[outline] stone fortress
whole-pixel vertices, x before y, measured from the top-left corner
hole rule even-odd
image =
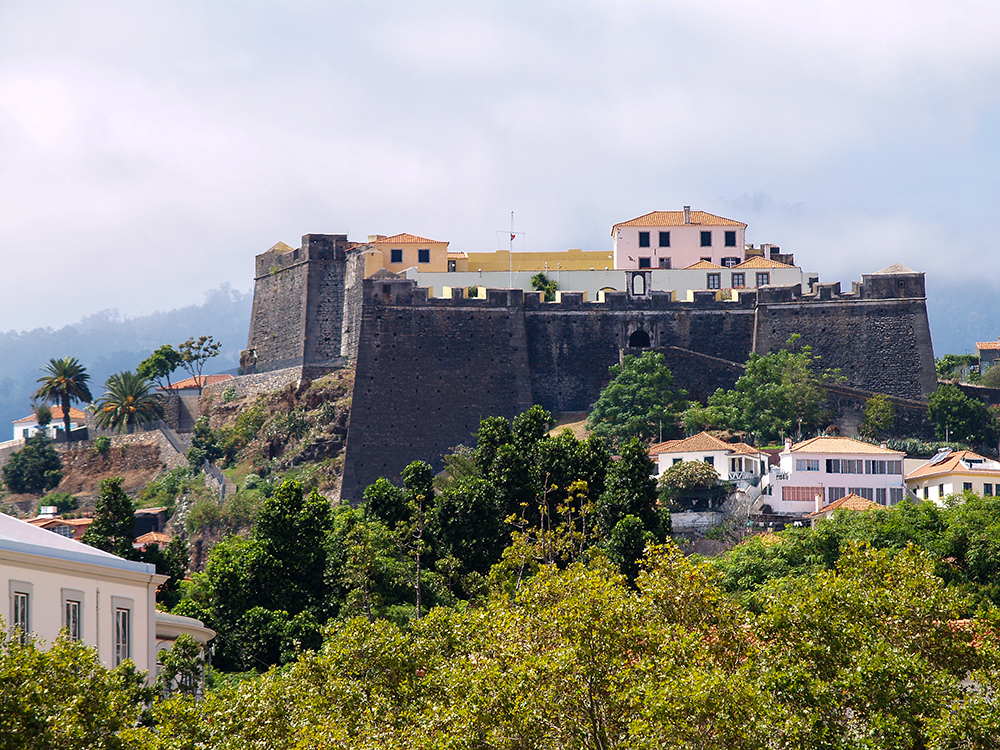
[[[665,354],[677,384],[699,399],[734,383],[751,351],[762,355],[779,348],[795,333],[818,354],[824,367],[839,368],[846,381],[836,394],[856,405],[872,393],[885,393],[918,416],[927,395],[937,386],[925,300],[924,274],[896,265],[862,277],[849,291],[811,278],[808,290],[801,284],[728,290],[690,290],[681,301],[675,290],[657,290],[652,268],[618,269],[621,291],[602,291],[590,302],[585,292],[560,292],[555,302],[545,302],[542,293],[506,288],[480,289],[471,299],[463,287],[444,287],[442,296],[432,296],[431,289],[383,267],[371,272],[372,244],[350,243],[345,235],[308,234],[297,249],[281,244],[256,257],[255,288],[248,344],[240,363],[245,373],[295,367],[307,378],[350,363],[357,365],[341,492],[342,500],[359,501],[364,488],[382,475],[395,481],[409,461],[423,459],[440,469],[443,455],[458,444],[471,444],[481,419],[492,414],[511,418],[536,403],[553,412],[586,412],[608,380],[608,368],[626,354],[652,348]],[[724,269],[721,265],[701,260],[699,268]]]

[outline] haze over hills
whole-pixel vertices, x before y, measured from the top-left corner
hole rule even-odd
[[[8,440],[12,435],[11,421],[31,413],[30,399],[36,388],[41,369],[50,359],[71,356],[78,358],[91,374],[90,389],[96,399],[104,392],[103,384],[112,373],[133,369],[156,348],[164,344],[177,345],[192,336],[210,335],[223,344],[219,356],[209,361],[205,373],[224,371],[238,366],[240,349],[245,348],[252,303],[252,293],[239,291],[226,283],[205,294],[205,303],[127,319],[111,308],[84,317],[77,323],[57,329],[47,328],[21,332],[11,331],[0,333],[0,440]],[[187,373],[179,369],[174,379],[187,378]]]

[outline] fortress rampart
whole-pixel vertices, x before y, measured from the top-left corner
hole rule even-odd
[[[840,368],[846,387],[920,401],[937,386],[925,304],[923,274],[893,269],[865,276],[844,294],[838,284],[818,284],[812,294],[803,294],[800,286],[741,290],[736,301],[720,301],[714,292],[696,292],[692,301],[677,301],[671,292],[650,290],[648,271],[628,271],[627,292],[610,292],[591,303],[581,293],[561,292],[558,302],[544,303],[538,293],[489,288],[484,298],[466,299],[457,288],[451,298],[434,298],[410,279],[363,279],[362,249],[353,249],[342,235],[305,235],[300,250],[258,255],[254,303],[246,365],[252,372],[300,365],[306,374],[350,361],[357,365],[341,497],[354,502],[379,475],[395,479],[408,462],[421,458],[440,468],[442,454],[458,444],[471,444],[480,419],[494,414],[511,418],[536,402],[551,411],[585,411],[596,400],[608,377],[608,370],[626,351],[652,348],[664,352],[678,384],[702,399],[719,387],[731,387],[749,353],[774,351],[796,332],[821,358],[822,366]]]

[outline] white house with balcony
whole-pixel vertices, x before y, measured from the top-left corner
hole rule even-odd
[[[746,224],[685,206],[682,211],[654,211],[624,222],[616,223],[612,229],[614,264],[616,269],[669,268],[686,268],[702,259],[723,267],[732,267],[744,261]]]
[[[745,443],[728,443],[704,431],[691,437],[663,442],[652,446],[649,451],[650,458],[656,462],[656,476],[658,477],[673,465],[686,461],[700,461],[713,466],[719,475],[721,481],[745,485],[756,484],[768,469],[768,456]]]
[[[773,468],[763,481],[764,493],[757,499],[755,509],[759,512],[767,511],[781,515],[804,516],[851,494],[889,508],[902,501],[905,494],[903,471],[905,453],[846,437],[821,436],[793,444],[791,440],[786,440],[784,449],[779,455],[779,465]]]
[[[24,639],[31,633],[42,647],[54,641],[62,631],[96,649],[101,662],[110,669],[130,658],[140,670],[147,670],[150,683],[156,677],[158,652],[181,632],[189,632],[204,646],[215,634],[196,620],[157,613],[155,607],[156,590],[168,577],[156,573],[154,565],[124,559],[4,514],[0,514],[0,616],[7,627]]]

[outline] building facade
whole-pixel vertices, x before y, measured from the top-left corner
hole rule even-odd
[[[612,229],[614,268],[621,269],[665,268],[686,268],[702,259],[723,267],[732,267],[744,261],[746,224],[702,211],[692,211],[688,205],[681,211],[654,211],[624,222],[616,223]]]
[[[919,500],[928,500],[942,506],[950,495],[959,495],[965,491],[971,491],[982,496],[993,496],[1000,495],[1000,462],[965,450],[956,451],[945,449],[906,476],[905,481],[907,489]]]

